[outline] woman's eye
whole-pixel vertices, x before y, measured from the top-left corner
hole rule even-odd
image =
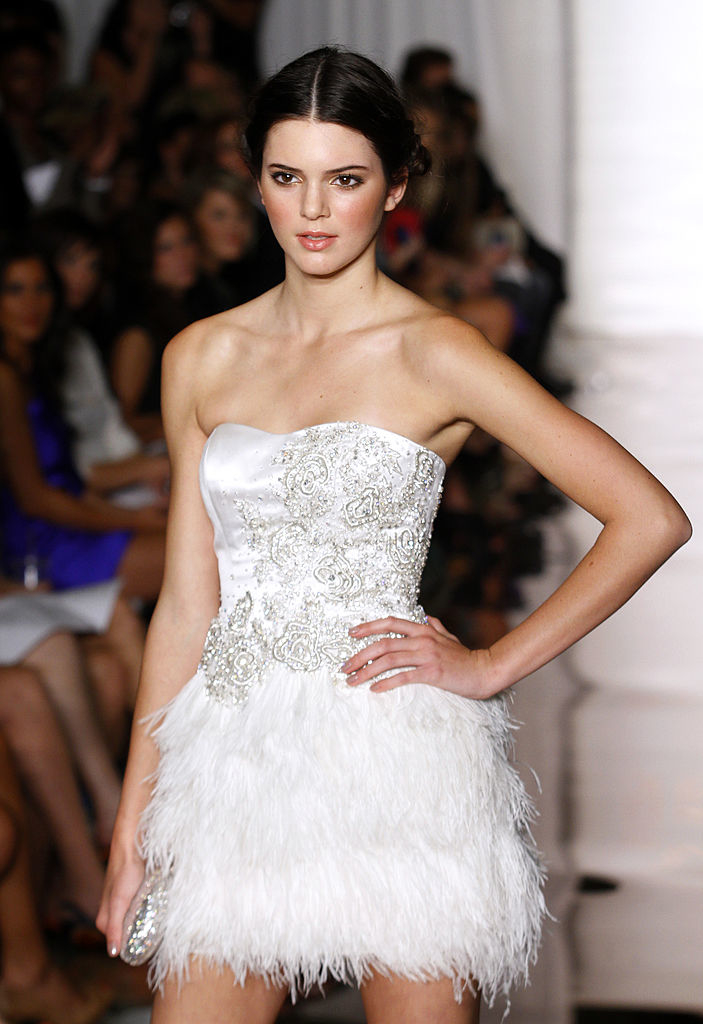
[[[292,184],[296,180],[296,176],[290,172],[279,171],[272,174],[273,180],[281,184],[286,185]]]
[[[344,188],[353,188],[362,183],[360,178],[354,175],[345,173],[337,175],[333,180],[333,184],[336,184]]]

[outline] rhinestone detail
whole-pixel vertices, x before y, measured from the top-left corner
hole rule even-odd
[[[441,490],[441,460],[431,452],[408,441],[412,453],[397,451],[407,440],[395,434],[393,441],[360,423],[324,424],[287,436],[271,459],[276,471],[272,487],[283,514],[267,520],[257,499],[230,495],[228,499],[243,527],[254,579],[261,585],[229,598],[208,630],[200,665],[208,694],[216,700],[237,705],[244,704],[268,663],[279,662],[298,673],[329,666],[340,683],[346,678],[338,671],[343,661],[380,637],[353,639],[347,634],[350,626],[389,614],[421,622],[425,612],[415,603]]]

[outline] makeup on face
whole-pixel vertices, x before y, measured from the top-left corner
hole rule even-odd
[[[306,260],[304,268],[314,273],[331,273],[342,268],[373,246],[384,211],[397,201],[387,182],[380,158],[367,138],[359,132],[340,125],[303,119],[294,119],[274,124],[266,140],[260,187],[263,201],[276,237],[289,257]],[[320,259],[309,264],[307,254]]]

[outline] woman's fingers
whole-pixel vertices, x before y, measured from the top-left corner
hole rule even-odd
[[[474,699],[486,699],[496,692],[491,679],[490,655],[488,651],[468,649],[434,617],[428,617],[426,622],[420,623],[395,617],[389,617],[360,624],[349,631],[351,637],[358,639],[388,633],[356,653],[340,667],[347,674],[349,686],[357,686],[373,680],[370,690],[381,692],[412,683],[422,683]],[[394,674],[388,678],[380,680],[376,678],[390,671]]]
[[[449,631],[438,618],[431,616],[427,616],[427,621],[430,626],[443,635],[453,640],[458,641],[458,637]]]
[[[132,900],[138,889],[143,877],[143,864],[135,863],[124,867],[121,871],[108,877],[100,908],[96,920],[96,925],[106,938],[107,951],[110,956],[117,956],[121,948],[124,920]]]
[[[404,685],[415,683],[426,683],[428,682],[421,668],[401,670],[392,676],[386,679],[377,681],[371,684],[370,689],[376,693],[386,692]]]
[[[348,633],[353,637],[360,638],[375,634],[394,633],[404,636],[411,636],[420,635],[426,628],[427,624],[392,616],[386,618],[368,621],[351,628]]]
[[[348,674],[357,672],[370,662],[374,662],[379,658],[391,652],[403,651],[409,653],[415,653],[419,648],[419,641],[415,638],[404,637],[400,638],[384,638],[365,647],[351,657],[341,666],[341,670]]]
[[[417,653],[404,649],[394,650],[374,658],[370,664],[365,664],[360,668],[348,679],[349,685],[356,686],[387,671],[398,668],[407,669],[419,667],[421,660]]]

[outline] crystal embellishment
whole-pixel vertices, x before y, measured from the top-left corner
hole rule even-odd
[[[280,446],[263,454],[260,486],[249,486],[247,481],[221,489],[217,499],[226,507],[215,513],[237,536],[240,587],[233,586],[208,631],[200,663],[208,694],[218,701],[243,705],[269,665],[278,662],[299,673],[329,667],[337,678],[342,661],[379,638],[350,639],[349,626],[390,615],[422,622],[424,611],[415,603],[441,490],[442,462],[435,454],[401,436],[357,423],[323,424],[282,437]],[[230,543],[224,530],[219,543]]]
[[[156,951],[161,943],[163,936],[162,929],[168,902],[168,891],[169,875],[159,870],[155,870],[146,876],[131,904],[125,917],[120,955],[121,959],[132,966],[138,966],[145,963]]]

